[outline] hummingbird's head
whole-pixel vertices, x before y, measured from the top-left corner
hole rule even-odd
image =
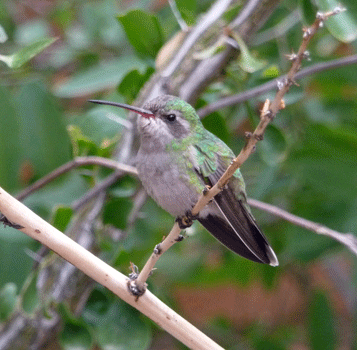
[[[202,127],[201,122],[194,108],[186,102],[176,97],[169,95],[162,95],[144,104],[143,109],[152,112],[153,116],[148,118],[144,116],[139,117],[138,122],[138,130],[143,137],[152,137],[156,139],[160,139],[163,143],[167,144],[175,139],[177,140],[184,139],[192,133],[196,132],[198,128]]]
[[[124,104],[104,101],[90,100],[91,102],[116,106],[127,109],[139,114],[138,123],[138,130],[142,137],[142,139],[151,139],[166,145],[170,143],[174,140],[178,140],[186,138],[191,134],[195,134],[201,130],[203,126],[195,110],[191,105],[177,97],[169,95],[162,95],[144,104],[143,108],[138,108]]]

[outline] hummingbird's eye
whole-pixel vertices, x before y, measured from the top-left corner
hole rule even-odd
[[[176,115],[174,114],[169,114],[165,116],[168,121],[171,122],[175,121],[176,119]]]

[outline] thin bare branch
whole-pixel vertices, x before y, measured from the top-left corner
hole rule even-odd
[[[174,59],[172,61],[164,70],[161,75],[164,77],[168,77],[172,75],[174,71],[178,68],[181,63],[186,56],[188,51],[191,49],[198,39],[202,36],[205,31],[209,29],[211,25],[217,21],[223,14],[231,4],[232,0],[222,0],[216,2],[202,19],[198,26],[195,27],[183,44],[179,51],[175,55]]]
[[[301,21],[301,14],[300,9],[297,9],[292,12],[285,18],[275,26],[257,34],[250,43],[251,46],[257,46],[274,39],[278,38],[282,36]]]
[[[146,290],[146,282],[148,278],[152,272],[154,267],[156,263],[159,259],[161,255],[165,252],[179,240],[179,236],[181,231],[177,222],[176,221],[170,232],[168,236],[159,244],[155,247],[154,251],[151,255],[138,277],[130,282],[130,288],[134,295],[138,295],[139,296],[143,294]]]
[[[240,26],[253,12],[259,4],[262,1],[260,0],[248,0],[243,9],[239,14],[229,25],[229,29],[232,30]]]
[[[223,98],[212,103],[202,108],[197,111],[198,115],[202,118],[211,113],[217,110],[227,107],[235,105],[241,103],[250,99],[261,95],[271,90],[276,89],[277,85],[277,80],[275,79],[252,89],[245,91],[242,93]],[[299,79],[324,71],[337,68],[354,64],[357,64],[357,55],[352,55],[347,57],[337,59],[327,62],[319,63],[303,69],[295,74],[295,79]],[[283,80],[287,78],[286,74],[279,79]]]
[[[272,214],[281,218],[296,225],[321,235],[324,235],[336,240],[344,245],[357,255],[357,237],[350,233],[342,233],[338,232],[318,223],[310,221],[306,219],[297,216],[275,206],[253,199],[247,199],[250,206],[257,208]]]
[[[134,167],[124,164],[122,164],[107,158],[92,156],[88,157],[78,157],[71,161],[61,166],[42,178],[37,181],[18,194],[16,197],[19,200],[23,200],[32,193],[40,189],[60,176],[68,172],[73,169],[81,166],[92,165],[98,165],[119,170],[130,174],[137,175],[137,171]]]
[[[170,0],[168,1],[171,9],[182,31],[186,32],[188,31],[188,27],[186,23],[182,17],[177,7],[176,2],[175,0]]]
[[[80,209],[94,198],[98,196],[102,191],[104,191],[112,185],[117,181],[119,180],[119,178],[123,176],[123,171],[119,170],[116,170],[115,172],[107,177],[101,182],[97,184],[92,188],[88,191],[81,197],[77,200],[72,203],[71,206],[74,211],[78,211]]]

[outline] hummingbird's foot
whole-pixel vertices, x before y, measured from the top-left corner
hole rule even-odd
[[[198,215],[192,215],[192,213],[191,211],[187,211],[185,215],[176,218],[176,222],[178,222],[178,224],[181,230],[185,229],[193,225],[193,220],[196,220],[198,217]]]
[[[178,223],[180,229],[183,230],[191,226],[193,222],[186,216],[180,216],[182,217],[177,217],[175,221]]]
[[[137,266],[131,262],[130,263],[130,268],[132,272],[129,275],[129,279],[132,281],[136,280],[139,275],[139,270]]]
[[[139,286],[136,281],[139,275],[139,270],[137,266],[131,262],[130,263],[130,268],[132,271],[129,275],[129,279],[127,283],[128,289],[130,293],[136,297],[136,301],[144,294],[147,288],[147,283],[144,283],[143,286]],[[148,276],[149,278],[157,268],[153,268],[150,272]]]
[[[206,185],[203,190],[203,195],[207,195],[209,191],[211,188],[210,186]]]
[[[177,242],[179,242],[183,241],[185,237],[184,236],[180,234],[175,240]]]
[[[139,297],[143,295],[146,291],[147,287],[147,284],[145,283],[143,288],[139,288],[135,280],[133,280],[129,279],[127,282],[129,293],[136,297],[136,299],[134,300],[138,301]]]
[[[160,244],[157,244],[154,249],[154,251],[153,251],[155,255],[159,255],[163,252],[162,251]]]

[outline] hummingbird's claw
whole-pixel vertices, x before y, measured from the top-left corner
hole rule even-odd
[[[129,274],[129,278],[132,282],[133,281],[137,278],[139,274],[139,270],[137,266],[131,262],[130,263],[130,268],[132,272]]]
[[[198,217],[198,215],[192,215],[192,213],[191,211],[187,211],[185,215],[176,218],[176,222],[178,222],[178,224],[181,230],[185,229],[193,225],[193,220],[196,220]]]
[[[206,185],[203,190],[203,195],[209,194],[208,193],[211,187],[207,185]]]
[[[139,286],[136,281],[139,275],[139,270],[137,266],[131,262],[130,263],[130,268],[132,271],[129,275],[129,279],[127,282],[127,286],[130,293],[131,294],[136,297],[136,301],[144,294],[147,288],[147,283],[144,283],[143,286]],[[154,267],[150,272],[148,276],[151,276],[156,269]]]
[[[180,234],[175,240],[177,242],[179,242],[183,241],[185,237],[184,236]]]
[[[147,285],[145,282],[144,288],[139,288],[135,281],[136,280],[133,280],[129,279],[127,283],[128,289],[130,293],[136,297],[136,301],[138,300],[140,296],[141,296],[145,293]]]
[[[160,244],[157,244],[155,247],[153,252],[155,253],[153,254],[160,255],[162,251]]]

